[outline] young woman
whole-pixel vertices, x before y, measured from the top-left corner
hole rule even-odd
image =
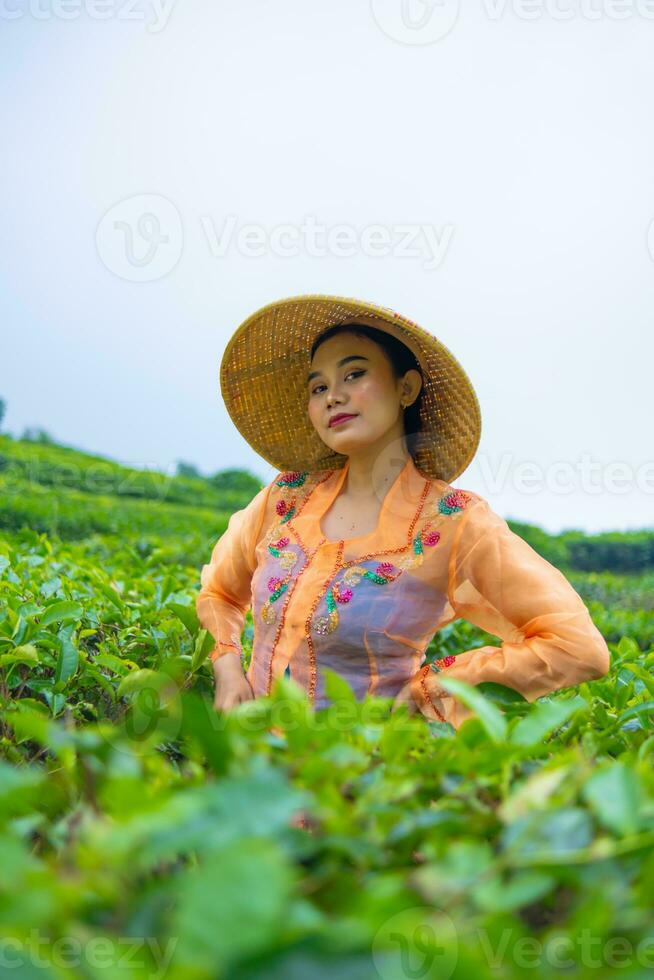
[[[245,439],[278,471],[274,479],[232,518],[203,569],[196,605],[200,622],[214,637],[215,706],[222,710],[270,692],[275,677],[285,673],[306,690],[316,708],[328,706],[322,670],[325,666],[344,676],[360,700],[368,694],[393,698],[393,705],[457,727],[472,712],[438,685],[440,671],[474,685],[489,680],[509,686],[531,701],[551,691],[602,676],[610,666],[609,650],[583,602],[564,575],[516,535],[480,494],[451,486],[453,481],[471,462],[479,441],[481,424],[478,401],[468,377],[451,353],[431,334],[388,308],[341,297],[299,296],[269,304],[248,318],[229,341],[221,366],[221,389],[229,414]],[[425,665],[425,650],[438,629],[460,617],[499,637],[502,646],[483,646]],[[252,659],[246,675],[241,665],[241,635],[246,611],[251,605],[254,624]]]

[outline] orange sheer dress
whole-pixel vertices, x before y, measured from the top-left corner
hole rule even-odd
[[[437,662],[445,673],[474,685],[487,680],[510,686],[531,701],[554,690],[603,676],[610,667],[610,651],[583,602],[564,575],[520,538],[480,495],[424,476],[410,456],[383,501],[376,530],[350,540],[328,541],[319,524],[344,484],[350,461],[338,470],[279,473],[245,508],[233,514],[202,571],[196,606],[199,620],[217,641],[210,659],[241,650],[241,637],[247,609],[252,608],[254,635],[251,662],[246,675],[256,697],[269,694],[275,677],[286,673],[307,692],[316,709],[328,706],[322,668],[332,668],[350,683],[359,701],[368,694],[393,698],[408,681],[416,705],[428,720],[446,720],[456,729],[472,713],[464,704],[438,687],[440,673],[424,663],[426,647],[439,629],[460,617],[498,637],[502,646],[481,646]]]

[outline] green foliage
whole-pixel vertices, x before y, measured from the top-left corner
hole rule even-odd
[[[610,674],[530,703],[504,686],[442,680],[474,713],[456,732],[374,697],[358,703],[345,680],[331,671],[325,680],[331,707],[314,713],[304,692],[288,678],[278,678],[271,694],[224,714],[213,708],[212,639],[198,622],[194,604],[201,566],[227,520],[229,509],[153,498],[139,499],[26,479],[3,502],[0,560],[0,949],[16,977],[127,977],[364,980],[374,977],[545,978],[564,972],[591,979],[619,972],[635,980],[651,972],[651,896],[654,889],[654,645],[651,577],[576,572],[574,581],[612,649]],[[429,659],[499,641],[460,620],[445,627],[429,645]],[[252,620],[248,613],[244,638],[246,662],[251,652]]]
[[[111,498],[115,507],[117,499],[123,506],[135,501],[179,504],[189,508],[221,510],[229,513],[246,506],[261,486],[257,479],[245,471],[226,471],[223,486],[220,472],[209,480],[197,475],[169,475],[155,469],[127,467],[105,458],[83,453],[71,447],[28,441],[12,440],[6,436],[0,436],[0,476],[2,480],[2,496],[17,499],[27,496],[36,500],[42,495],[61,497],[64,504],[71,499],[77,507],[93,508],[94,498],[104,500]],[[4,516],[0,516],[0,526],[6,526],[8,510],[4,509]],[[236,481],[233,477],[234,472],[240,476]]]
[[[228,493],[237,493],[248,496],[250,498],[256,494],[261,487],[258,481],[247,471],[239,469],[227,469],[219,472],[208,478],[208,482],[217,490],[223,494]]]
[[[182,461],[178,461],[176,468],[176,475],[186,477],[201,478],[201,475],[196,465]]]
[[[572,568],[585,571],[602,570],[612,571],[616,573],[638,573],[654,568],[654,533],[650,530],[625,532],[606,532],[590,536],[585,535],[581,532],[566,532],[560,536],[567,551],[567,564]]]
[[[43,428],[37,427],[27,427],[23,432],[21,439],[27,442],[32,442],[44,444],[54,444],[55,441],[49,432]]]

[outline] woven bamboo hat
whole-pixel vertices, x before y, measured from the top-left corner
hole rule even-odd
[[[227,344],[220,366],[220,388],[227,410],[237,429],[257,453],[278,471],[307,471],[342,468],[348,457],[330,449],[320,438],[309,418],[306,380],[313,341],[330,326],[355,320],[377,327],[402,341],[414,353],[424,377],[420,410],[421,431],[413,461],[426,477],[451,482],[467,467],[476,452],[481,432],[481,415],[477,396],[466,373],[450,351],[434,336],[405,317],[388,308],[352,298],[314,294],[296,296],[272,302],[253,313],[237,329]]]

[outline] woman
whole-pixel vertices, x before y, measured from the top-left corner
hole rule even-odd
[[[530,701],[552,691],[604,675],[610,666],[609,650],[582,601],[563,574],[518,537],[478,493],[453,487],[451,481],[468,466],[478,446],[481,424],[477,398],[468,377],[451,353],[430,333],[388,308],[341,297],[299,296],[267,305],[247,319],[230,339],[221,364],[221,391],[232,420],[255,450],[280,472],[244,509],[234,513],[202,571],[196,606],[201,624],[214,636],[215,705],[222,710],[270,692],[275,678],[287,672],[308,694],[316,708],[328,706],[322,669],[327,666],[347,679],[359,700],[369,694],[393,698],[393,705],[458,727],[472,712],[438,685],[440,671],[474,685],[489,680],[514,688]],[[460,617],[501,638],[502,646],[482,646],[430,664],[423,663],[428,642],[441,627]],[[251,663],[246,675],[241,666],[241,635],[246,612],[251,604],[255,631]]]

